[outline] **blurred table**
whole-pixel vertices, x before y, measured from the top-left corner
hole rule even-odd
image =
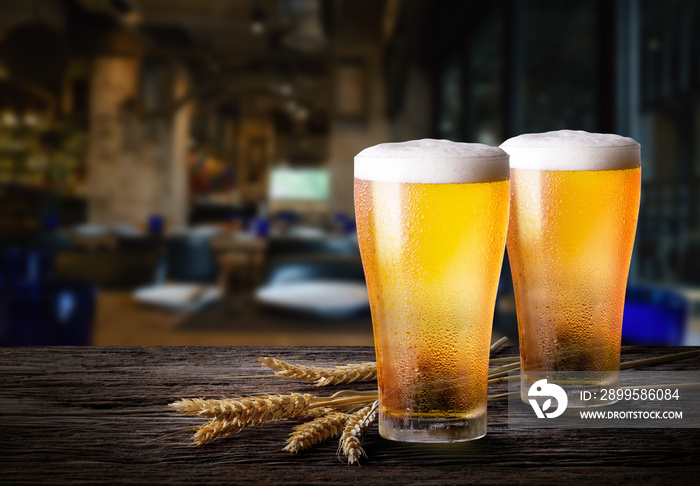
[[[172,312],[140,304],[134,298],[130,292],[109,292],[101,291],[98,295],[98,303],[93,334],[93,344],[100,346],[121,346],[158,344],[151,341],[166,335],[187,317],[186,313]]]
[[[320,393],[312,384],[276,378],[231,381],[214,379],[220,376],[267,374],[257,361],[257,356],[271,356],[288,361],[324,366],[375,360],[372,347],[270,347],[60,348],[0,348],[0,460],[3,483],[85,483],[188,484],[205,482],[209,484],[249,483],[318,484],[338,483],[443,484],[459,483],[498,484],[697,484],[699,473],[700,429],[514,429],[507,426],[507,403],[495,402],[488,405],[488,436],[472,442],[451,444],[405,444],[381,439],[374,424],[362,440],[368,457],[361,459],[362,468],[345,464],[338,460],[336,439],[295,455],[281,451],[292,425],[285,422],[253,428],[203,447],[192,447],[190,434],[175,435],[152,443],[157,437],[192,426],[202,421],[180,416],[166,406],[180,397],[213,397],[299,391]],[[623,348],[623,361],[683,351],[689,348]],[[654,367],[660,370],[700,370],[700,360],[696,358]],[[372,390],[377,383],[361,383],[346,387],[331,387],[320,392],[328,396],[341,388]],[[505,348],[498,356],[517,355],[516,348]],[[498,393],[504,385],[496,385],[490,393]]]
[[[222,290],[225,295],[232,291],[241,292],[250,292],[261,281],[267,242],[266,238],[248,236],[248,235],[227,234],[210,239],[210,244],[215,252],[220,270],[220,275],[219,279]],[[235,279],[235,287],[230,286]]]
[[[87,250],[106,249],[112,249],[116,248],[119,240],[119,236],[112,232],[106,232],[98,234],[82,234],[78,232],[67,232],[66,235],[77,249],[78,248]]]
[[[266,312],[251,303],[242,304],[225,299],[195,312],[177,312],[144,305],[136,301],[129,292],[100,292],[93,336],[93,344],[100,346],[169,345],[236,345],[240,346],[261,345],[341,345],[365,346],[373,344],[371,321],[368,315],[351,320],[329,321],[317,321],[294,317],[285,318],[282,314]]]

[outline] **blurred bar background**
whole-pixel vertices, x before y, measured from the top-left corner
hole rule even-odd
[[[629,135],[642,144],[643,172],[642,202],[626,306],[623,344],[700,345],[700,7],[695,0],[506,0],[500,1],[440,0],[5,0],[0,3],[0,345],[51,344],[139,345],[372,345],[372,331],[354,224],[352,185],[354,154],[375,143],[430,137],[496,145],[516,134],[569,128]],[[496,308],[493,334],[518,340],[512,284],[506,256]]]

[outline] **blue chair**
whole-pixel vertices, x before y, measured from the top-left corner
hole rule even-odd
[[[36,281],[51,276],[53,269],[53,254],[49,251],[38,249],[26,248],[15,246],[11,246],[0,249],[0,282],[9,283],[27,280]]]
[[[285,224],[290,225],[294,223],[299,219],[299,215],[295,212],[291,211],[280,211],[275,214],[275,218],[281,222]]]
[[[682,345],[683,341],[688,313],[688,303],[685,297],[672,291],[656,287],[629,285],[626,292],[626,298],[624,312],[622,334],[622,345],[660,345],[673,346]]]
[[[90,345],[97,299],[97,289],[93,283],[82,281],[65,281],[47,280],[45,281],[24,281],[0,285],[0,345]]]
[[[342,212],[338,212],[333,215],[332,222],[340,228],[341,228],[344,234],[350,234],[355,232],[356,228],[355,219],[346,215]]]
[[[256,236],[261,237],[267,237],[270,232],[270,223],[268,219],[260,217],[261,218],[255,218],[251,223],[250,229],[252,229]]]
[[[162,235],[164,230],[165,224],[165,220],[162,216],[157,214],[152,214],[154,215],[149,216],[147,224],[148,228],[148,233],[153,236],[158,236]]]
[[[167,278],[171,280],[195,282],[214,282],[218,276],[219,270],[215,255],[207,238],[197,237],[178,237],[169,239],[166,244],[166,250],[165,265]]]

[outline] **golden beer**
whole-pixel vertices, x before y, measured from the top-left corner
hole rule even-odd
[[[594,405],[598,402],[579,403],[580,389],[618,386],[619,378],[621,330],[626,286],[636,228],[640,199],[641,173],[638,144],[629,138],[564,131],[541,135],[549,137],[544,140],[530,139],[531,145],[524,143],[521,135],[502,145],[511,155],[511,209],[507,244],[514,284],[519,331],[522,378],[521,395],[526,402],[530,385],[544,376],[540,372],[557,372],[559,380],[568,372],[586,372],[592,379],[575,383],[567,391],[570,407]]]
[[[386,438],[405,441],[446,442],[475,439],[486,434],[486,402],[489,348],[495,300],[506,238],[509,201],[508,164],[506,155],[498,149],[478,147],[489,156],[473,155],[471,145],[442,141],[420,141],[401,144],[383,144],[381,155],[365,151],[356,158],[355,203],[359,242],[369,294],[373,322],[380,397],[380,434]],[[358,161],[363,155],[375,159],[358,170]],[[420,170],[426,151],[432,159]],[[417,154],[403,153],[408,146]],[[481,164],[487,169],[480,171],[473,168]],[[390,165],[393,170],[380,170]],[[401,153],[392,159],[395,150]]]

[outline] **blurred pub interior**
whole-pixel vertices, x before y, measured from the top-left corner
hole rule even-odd
[[[0,344],[193,345],[372,345],[372,332],[354,224],[352,182],[354,154],[375,143],[430,137],[496,145],[516,134],[569,128],[628,135],[642,143],[643,173],[642,202],[627,297],[623,342],[629,344],[700,344],[700,6],[695,0],[493,0],[1,0],[0,13]],[[506,258],[496,305],[494,335],[517,336],[512,284]]]

